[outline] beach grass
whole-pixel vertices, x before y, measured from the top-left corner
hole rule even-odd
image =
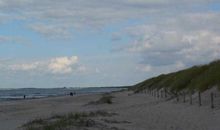
[[[206,90],[215,86],[219,86],[217,87],[220,88],[220,60],[216,60],[218,61],[211,62],[210,64],[196,66],[186,69],[180,71],[167,74],[163,74],[156,77],[151,78],[140,83],[131,88],[136,93],[140,92],[144,90],[156,90],[165,89],[174,94],[180,93],[184,91],[185,92],[193,92],[197,91],[202,92]]]
[[[115,113],[109,113],[105,111],[96,111],[94,112],[83,112],[73,113],[69,113],[65,115],[54,115],[48,118],[42,119],[43,118],[33,120],[28,122],[21,127],[25,130],[55,130],[76,128],[87,127],[92,127],[96,125],[96,122],[91,118],[100,116],[103,117],[110,117],[116,115]]]
[[[103,94],[101,98],[96,101],[92,101],[87,104],[89,105],[93,105],[106,104],[112,104],[113,103],[112,99],[115,97],[111,95],[112,94],[106,93],[104,94]]]

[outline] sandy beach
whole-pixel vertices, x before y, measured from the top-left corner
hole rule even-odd
[[[220,118],[220,110],[217,108],[211,109],[209,105],[204,105],[199,107],[197,104],[191,105],[188,103],[178,103],[174,100],[159,99],[145,93],[136,94],[132,94],[132,92],[126,91],[124,92],[119,92],[111,94],[114,96],[112,104],[108,104],[88,105],[89,102],[98,100],[102,95],[98,94],[77,96],[69,97],[70,96],[62,97],[46,98],[42,99],[1,102],[0,105],[0,130],[11,130],[22,129],[21,126],[25,123],[31,120],[38,118],[46,118],[56,114],[65,114],[71,112],[84,112],[101,110],[117,114],[110,117],[101,117],[97,118],[105,127],[101,128],[97,128],[89,127],[84,129],[91,130],[99,129],[108,130],[220,130],[220,123],[219,125]]]

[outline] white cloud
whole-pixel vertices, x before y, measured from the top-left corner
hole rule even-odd
[[[77,56],[73,56],[69,58],[67,57],[62,57],[56,58],[51,60],[48,66],[49,70],[50,70],[54,73],[71,73],[73,70],[74,69],[73,66],[78,63],[78,58]]]
[[[29,44],[30,42],[26,39],[22,37],[18,36],[12,36],[0,35],[0,44],[16,43],[25,44]]]
[[[16,64],[8,66],[11,68],[9,69],[15,70],[19,70],[28,71],[38,69],[36,68],[40,67],[40,63],[38,62],[33,62],[35,63],[23,64]]]
[[[150,65],[140,65],[136,67],[137,70],[143,72],[148,72],[152,71],[152,66]]]
[[[64,36],[63,34],[68,34],[73,28],[98,27],[131,19],[140,19],[148,17],[155,17],[168,16],[172,14],[176,15],[178,13],[182,14],[188,12],[190,12],[193,5],[205,7],[207,3],[213,2],[218,0],[184,0],[180,1],[172,0],[112,0],[106,0],[102,1],[98,0],[68,0],[64,1],[58,0],[0,0],[0,7],[1,15],[5,17],[9,20],[18,19],[26,20],[27,21],[31,21],[31,29],[48,37],[60,38],[59,35]],[[64,27],[59,25],[66,25]],[[40,23],[42,24],[35,24]]]
[[[106,30],[105,34],[118,29],[123,30],[127,26],[138,25],[133,27],[128,28],[120,34],[116,32],[112,39],[116,41],[120,40],[124,42],[119,35],[127,35],[122,37],[126,37],[125,41],[130,40],[130,44],[121,47],[131,54],[125,54],[129,59],[127,63],[127,67],[121,67],[117,73],[134,71],[137,64],[133,65],[137,60],[139,55],[141,56],[139,65],[137,69],[141,71],[152,73],[160,68],[160,72],[163,72],[186,67],[186,66],[215,59],[220,57],[219,36],[220,24],[220,16],[219,11],[214,11],[208,6],[219,0],[138,0],[68,0],[64,1],[60,0],[0,0],[0,22],[12,21],[17,20],[32,30],[48,38],[70,38],[74,29],[91,29],[103,27],[107,25],[108,29]],[[18,63],[12,64],[10,69],[17,71],[33,71],[57,74],[68,74],[87,71],[91,72],[102,73],[107,70],[111,73],[115,73],[117,69],[103,69],[101,66],[99,71],[95,65],[91,70],[80,64],[77,57],[59,57],[41,61],[36,61],[29,63]],[[5,37],[0,37],[0,42],[11,41],[15,41],[15,38]],[[118,58],[112,65],[119,62],[123,58]],[[139,25],[145,21],[145,25]],[[94,60],[90,56],[92,63]],[[123,66],[125,63],[120,62]],[[112,26],[113,28],[109,30]]]
[[[220,31],[218,31],[220,28],[218,25],[220,20],[220,13],[211,12],[213,13],[196,14],[192,13],[181,15],[175,18],[171,19],[164,19],[164,21],[158,21],[154,23],[149,24],[149,23],[128,28],[121,32],[121,37],[129,37],[131,40],[129,45],[121,47],[121,49],[125,50],[129,53],[137,53],[141,55],[141,64],[156,66],[165,66],[177,64],[180,68],[184,66],[190,66],[195,64],[206,63],[213,60],[220,58],[220,41],[219,34],[220,36]]]
[[[58,57],[47,60],[43,60],[31,62],[25,63],[18,63],[14,64],[12,63],[2,64],[3,67],[13,71],[30,71],[38,73],[43,73],[60,74],[69,74],[77,72],[84,72],[87,70],[85,66],[80,64],[78,60],[79,60],[77,56],[74,56],[70,57]]]
[[[139,64],[136,68],[137,71],[143,73],[144,73],[151,76],[153,75],[155,76],[162,73],[168,73],[184,69],[185,67],[186,69],[186,65],[181,61],[176,61],[175,63],[166,65],[158,66],[152,66],[149,64]]]
[[[87,68],[86,67],[82,65],[83,66],[79,66],[78,68],[78,72],[86,72],[87,70]]]
[[[185,68],[185,64],[180,61],[177,61],[174,65],[175,67],[174,68],[178,70]]]
[[[43,24],[33,24],[29,26],[31,27],[30,28],[35,31],[49,38],[54,39],[58,38],[59,39],[65,39],[69,38],[71,34],[70,33],[67,26],[66,28],[65,25],[55,25],[51,24],[53,25]]]

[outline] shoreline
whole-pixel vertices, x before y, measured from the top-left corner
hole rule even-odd
[[[15,92],[10,92],[12,93],[11,94],[7,94],[5,95],[4,92],[2,94],[4,94],[4,95],[1,95],[1,93],[0,94],[0,102],[11,101],[29,100],[40,99],[45,98],[56,97],[69,96],[71,92],[77,93],[73,95],[80,95],[95,94],[99,94],[112,92],[119,91],[125,89],[125,87],[107,87],[105,88],[101,87],[96,87],[96,88],[90,88],[74,89],[72,90],[68,88],[54,88],[57,89],[63,89],[66,91],[61,94],[55,94],[57,93],[52,94],[52,93],[45,94],[38,92],[38,94],[31,92],[31,91],[28,93],[19,94],[19,96],[14,96],[14,93],[16,93],[16,91],[17,90],[19,91],[24,89],[26,88],[16,89],[1,90],[0,91],[1,92],[3,91],[14,91],[15,90]],[[89,91],[81,91],[84,89],[95,89],[97,88],[97,92],[95,90]],[[37,90],[38,88],[32,88],[27,88],[27,90]],[[53,90],[53,88],[44,88],[46,90]],[[25,98],[23,97],[24,95],[26,96]],[[39,88],[39,89],[41,90],[42,88]],[[101,90],[101,91],[99,90],[100,88]],[[68,90],[65,90],[66,89]]]
[[[77,94],[72,96],[68,95],[62,95],[52,96],[48,96],[37,98],[24,98],[26,99],[22,98],[13,99],[9,100],[11,99],[5,100],[0,100],[0,105],[4,103],[13,103],[27,101],[42,100],[46,100],[44,99],[48,100],[46,99],[51,100],[53,100],[59,98],[69,98],[67,97],[72,98],[81,96],[85,96],[98,95],[105,94],[103,93],[87,93],[83,94]]]

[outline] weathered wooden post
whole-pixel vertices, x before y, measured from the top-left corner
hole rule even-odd
[[[167,92],[166,87],[164,91],[165,91],[165,98],[167,98]]]
[[[176,97],[177,102],[179,102],[179,96],[177,92]]]
[[[159,94],[160,94],[158,89],[157,91],[157,98],[161,97],[160,96]]]
[[[214,94],[215,93],[211,92],[211,107],[213,110],[214,106]]]
[[[198,92],[199,104],[199,106],[203,105],[201,103],[201,92]]]
[[[192,92],[190,92],[190,105],[192,105]]]
[[[183,92],[183,101],[185,104],[185,92]]]

